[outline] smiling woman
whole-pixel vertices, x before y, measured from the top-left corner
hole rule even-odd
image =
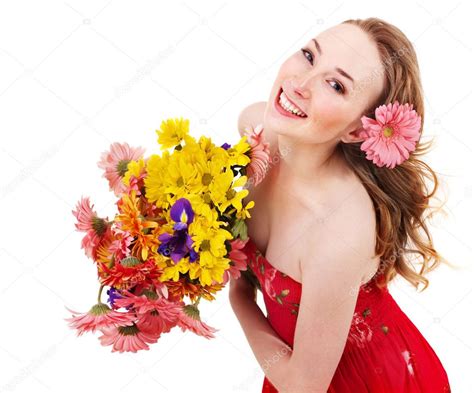
[[[256,201],[251,217],[247,222],[249,239],[244,249],[250,269],[258,279],[268,314],[266,318],[255,301],[251,284],[244,279],[231,280],[230,300],[251,347],[265,374],[262,392],[328,392],[332,393],[395,392],[399,393],[450,392],[450,386],[446,372],[437,354],[387,290],[389,282],[399,274],[416,287],[421,283],[428,285],[426,274],[444,261],[434,248],[425,219],[437,187],[436,173],[419,158],[430,146],[418,142],[423,126],[424,108],[417,58],[410,40],[396,27],[376,17],[362,20],[349,20],[322,32],[282,63],[268,101],[250,106],[239,116],[239,127],[261,124],[273,150],[281,154],[259,186],[251,188],[248,198]],[[413,270],[413,256],[419,256],[420,272]]]

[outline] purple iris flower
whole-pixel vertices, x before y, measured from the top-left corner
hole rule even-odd
[[[179,260],[189,254],[190,261],[193,262],[197,259],[198,255],[192,247],[193,241],[191,237],[187,232],[188,226],[194,220],[194,214],[190,202],[185,198],[179,198],[171,208],[170,213],[171,218],[176,222],[173,227],[175,231],[173,235],[166,233],[161,234],[158,238],[161,243],[158,248],[158,252],[163,255],[168,256],[172,259],[175,264],[179,262]]]
[[[180,198],[175,202],[171,208],[170,213],[171,217],[176,223],[172,229],[178,230],[187,229],[187,226],[193,221],[194,217],[194,213],[192,209],[191,204],[186,198]]]
[[[114,287],[110,287],[106,292],[109,296],[107,300],[113,309],[119,308],[115,305],[114,301],[117,299],[123,298],[122,297],[119,292]]]

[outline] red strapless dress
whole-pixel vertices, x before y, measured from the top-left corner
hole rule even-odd
[[[352,322],[343,353],[328,390],[328,393],[442,393],[451,392],[447,374],[435,352],[417,328],[400,308],[389,292],[387,287],[380,289],[374,283],[382,275],[376,275],[373,279],[360,287]],[[269,323],[283,340],[292,348],[301,292],[301,284],[273,267],[257,248],[250,238],[243,250],[248,258],[248,264],[256,276],[261,286]],[[279,392],[265,376],[262,391],[267,393]]]

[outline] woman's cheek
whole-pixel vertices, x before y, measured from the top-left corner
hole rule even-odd
[[[333,129],[340,123],[342,115],[340,110],[335,105],[331,105],[327,97],[319,97],[319,101],[325,104],[319,106],[314,109],[313,116],[315,117],[315,121],[320,129],[325,130],[329,130]]]

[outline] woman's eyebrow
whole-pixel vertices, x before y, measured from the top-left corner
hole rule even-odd
[[[338,73],[347,78],[354,84],[354,79],[346,72],[340,68],[338,67],[335,68],[335,69]],[[314,42],[317,52],[318,50],[319,55],[323,55],[321,54],[323,53],[320,45],[317,40],[313,38],[312,41]]]

